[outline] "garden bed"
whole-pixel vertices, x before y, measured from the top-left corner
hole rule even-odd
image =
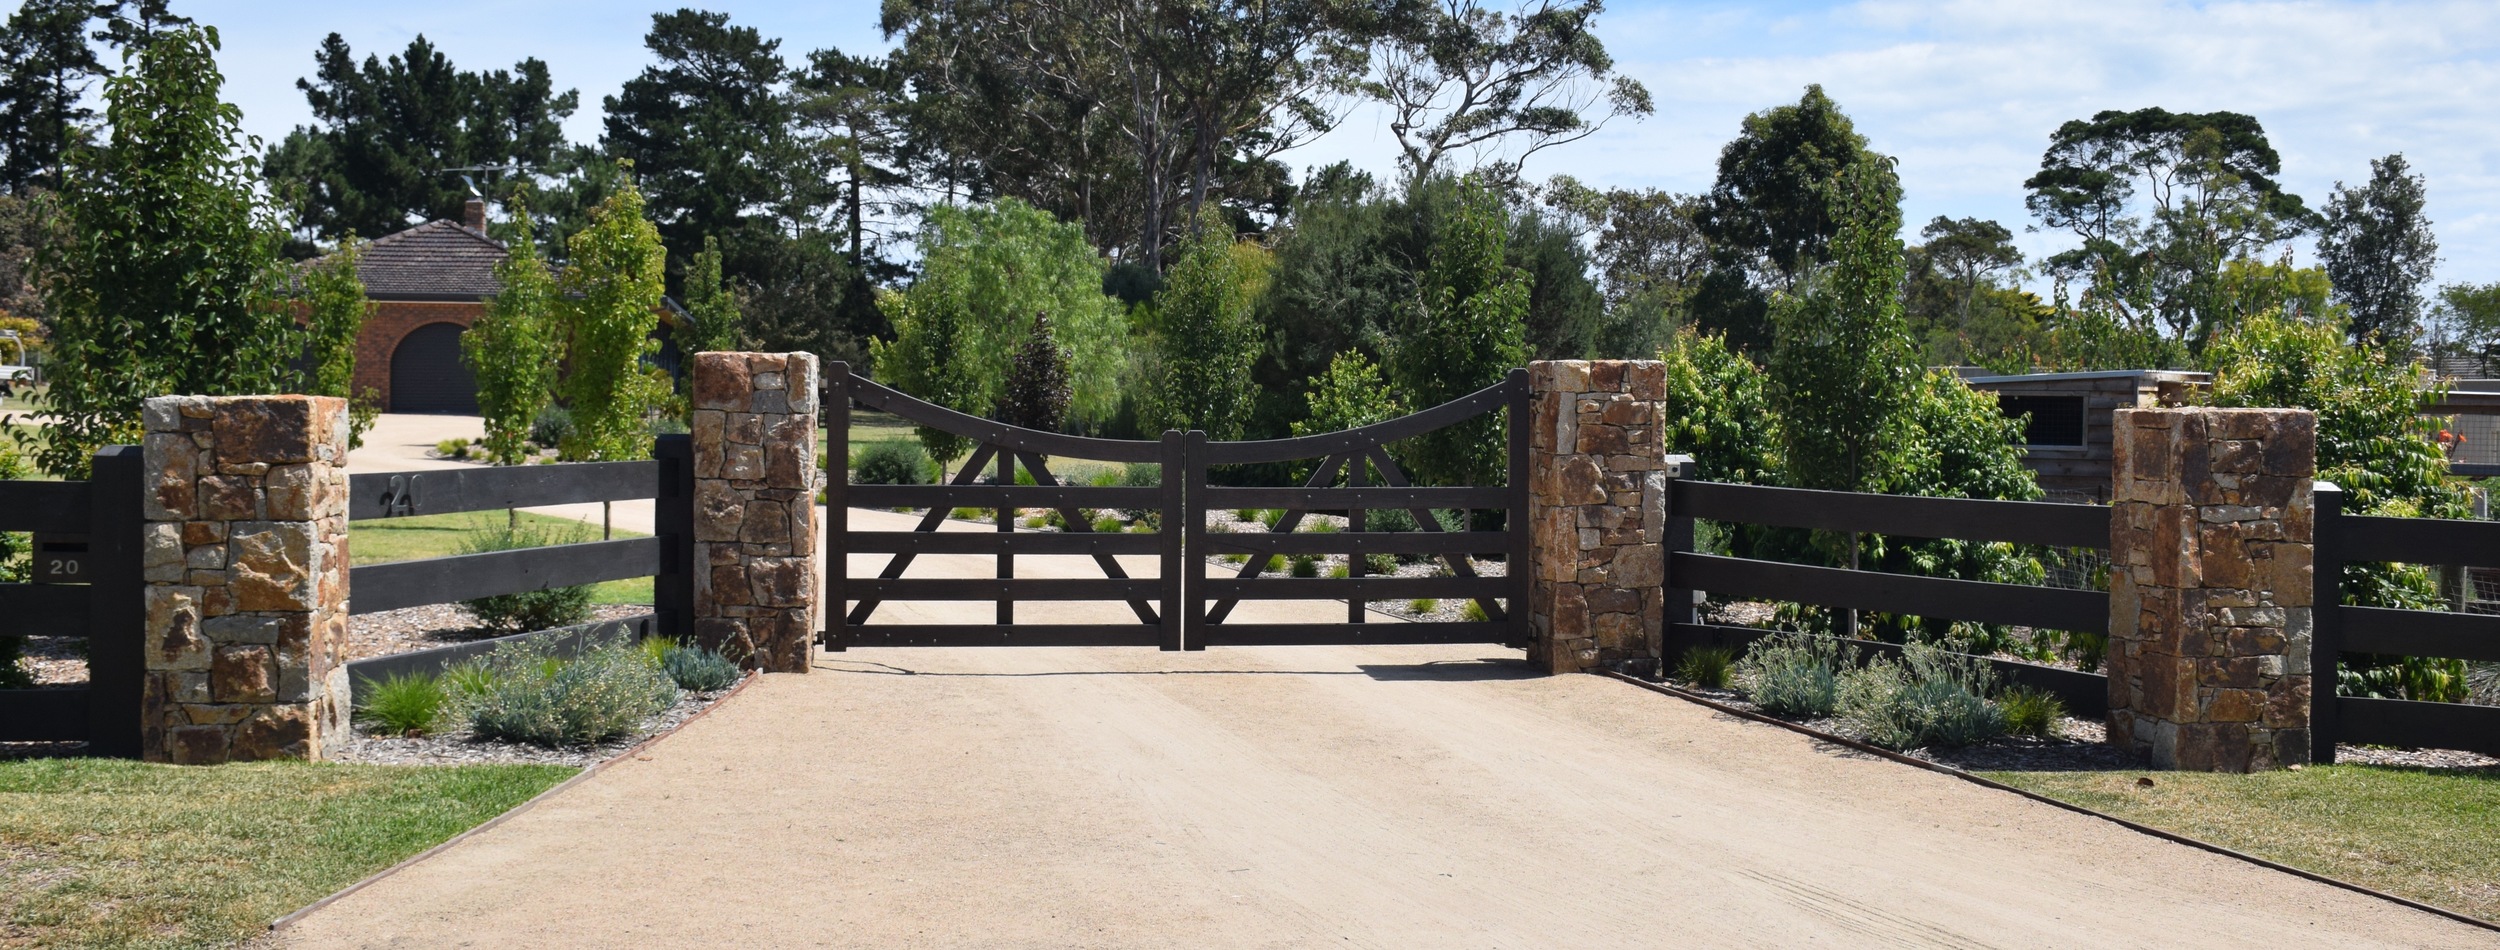
[[[724,691],[684,693],[673,707],[647,719],[633,732],[591,745],[572,747],[549,747],[525,743],[476,738],[466,728],[417,737],[374,735],[359,729],[327,750],[333,761],[379,765],[457,766],[496,763],[586,767],[623,754],[655,736],[665,734],[697,716],[734,692],[736,687]]]

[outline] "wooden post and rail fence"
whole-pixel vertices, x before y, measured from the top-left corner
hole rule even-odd
[[[1545,362],[1454,403],[1357,430],[1267,442],[1215,443],[1194,432],[1129,443],[1021,430],[932,406],[801,354],[706,353],[695,357],[693,434],[660,437],[654,460],[345,475],[345,403],[318,397],[169,397],[149,402],[145,445],[105,448],[86,482],[0,482],[0,530],[32,533],[32,578],[0,586],[10,633],[86,637],[90,680],[82,687],[0,691],[0,742],[83,742],[85,753],[181,762],[321,756],[323,736],[345,728],[355,678],[440,667],[485,645],[346,663],[350,615],[614,579],[654,577],[654,612],[616,627],[567,631],[568,645],[641,634],[705,642],[768,672],[804,672],[815,646],[1130,645],[1177,649],[1289,643],[1509,643],[1543,670],[1658,669],[1698,646],[1740,647],[1770,631],[1704,623],[1699,594],[2076,633],[2107,638],[2104,672],[1991,659],[2007,681],[2052,691],[2158,766],[2236,771],[2331,759],[2339,741],[2500,752],[2500,707],[2341,696],[2333,686],[2347,654],[2500,660],[2500,616],[2342,606],[2341,569],[2357,563],[2500,566],[2500,523],[2350,516],[2336,487],[2314,481],[2314,421],[2302,410],[2130,409],[2117,413],[2111,506],[1849,494],[1702,482],[1663,448],[1664,370],[1650,361]],[[1697,549],[1703,523],[2108,552],[2108,589],[2057,589],[1734,557]],[[377,518],[642,499],[654,502],[656,535],[347,568],[346,525]],[[854,404],[967,437],[976,456],[945,486],[820,485],[814,438],[820,414],[834,446],[844,445]],[[1415,486],[1395,456],[1402,440],[1457,424],[1504,426],[1508,466],[1498,486]],[[995,601],[992,623],[872,622],[881,601]],[[1476,600],[1484,619],[1435,623],[1387,622],[1364,604],[1421,597]],[[1267,599],[1345,601],[1345,623],[1243,622],[1234,606]],[[1154,466],[1155,485],[1068,484],[1050,469],[1062,456]],[[917,554],[996,556],[996,579],[930,580],[903,576]],[[1134,623],[1054,623],[1018,601],[1125,601]],[[1103,568],[1101,579],[1014,577],[1016,555],[1086,555]],[[1297,484],[1218,484],[1217,466],[1313,461]],[[1277,554],[1347,554],[1346,577],[1267,577]],[[1445,559],[1440,577],[1369,577],[1363,555],[1404,553]],[[1215,533],[1207,513],[1240,506],[1288,511],[1269,533]],[[917,531],[857,530],[851,505],[925,509]],[[1092,533],[1084,509],[1154,512],[1151,533]],[[930,529],[959,506],[996,510],[997,532],[939,533]],[[1061,512],[1065,531],[1015,531],[1017,512],[1037,507]],[[1365,519],[1383,508],[1410,512],[1419,531],[1382,532]],[[889,555],[878,577],[850,577],[849,554]],[[1294,531],[1313,513],[1346,518],[1342,532]],[[1206,575],[1217,553],[1250,556],[1233,576]],[[1442,532],[1439,510],[1499,512]]]

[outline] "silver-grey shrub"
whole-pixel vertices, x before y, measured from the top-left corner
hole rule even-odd
[[[491,654],[469,662],[479,668],[468,677],[477,690],[457,700],[477,737],[553,746],[587,745],[633,732],[648,718],[670,708],[678,699],[678,686],[644,651],[622,644],[597,647],[569,661],[550,656],[543,647],[525,641],[500,646]]]
[[[1819,718],[1831,715],[1837,707],[1838,685],[1843,672],[1857,665],[1857,650],[1831,638],[1792,633],[1778,633],[1754,642],[1734,669],[1734,682],[1756,706],[1773,715],[1795,718]]]
[[[1986,698],[1994,689],[1995,673],[1984,659],[1953,654],[1930,644],[1910,643],[1899,662],[1881,657],[1841,677],[1838,710],[1847,723],[1872,743],[1894,749],[1961,746],[1989,739],[2005,732],[2003,709]]]

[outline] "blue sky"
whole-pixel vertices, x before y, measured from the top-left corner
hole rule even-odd
[[[1584,141],[1538,154],[1526,170],[1532,178],[1568,173],[1594,185],[1700,191],[1710,186],[1716,154],[1746,113],[1795,99],[1807,83],[1821,82],[1880,151],[1899,157],[1911,229],[1938,214],[1995,218],[2020,232],[2027,219],[2021,187],[2057,124],[2105,109],[2233,110],[2257,116],[2284,158],[2283,183],[2317,206],[2335,182],[2367,179],[2369,159],[2401,151],[2428,180],[2430,212],[2443,249],[2439,281],[2500,281],[2500,39],[2500,4],[2457,2],[2174,3],[2139,0],[2051,3],[1889,0],[1837,4],[1614,2],[1598,25],[1621,70],[1648,85],[1659,111],[1642,123],[1619,123]],[[229,98],[243,106],[249,131],[273,139],[309,117],[293,80],[309,73],[319,39],[335,29],[360,53],[391,53],[421,31],[465,69],[502,67],[531,54],[548,61],[558,86],[581,89],[584,105],[569,127],[577,140],[597,136],[600,99],[644,66],[648,9],[626,4],[574,2],[323,3],[262,0],[176,3],[177,9],[221,28]],[[791,58],[828,45],[859,53],[883,48],[874,3],[714,2],[706,5],[781,38]],[[1385,171],[1395,153],[1379,116],[1359,110],[1333,133],[1285,157],[1301,167],[1345,159]],[[2068,246],[2059,234],[2022,234],[2018,238],[2034,257]]]

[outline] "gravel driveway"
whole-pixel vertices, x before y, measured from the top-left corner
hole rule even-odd
[[[671,738],[508,822],[309,916],[279,937],[288,946],[1666,947],[1865,946],[2139,947],[2492,946],[2490,932],[2127,831],[2114,825],[1889,762],[1864,758],[1595,676],[1531,677],[1511,652],[1489,647],[1248,648],[1173,655],[1146,650],[883,650],[821,655],[813,674],[770,676]]]

